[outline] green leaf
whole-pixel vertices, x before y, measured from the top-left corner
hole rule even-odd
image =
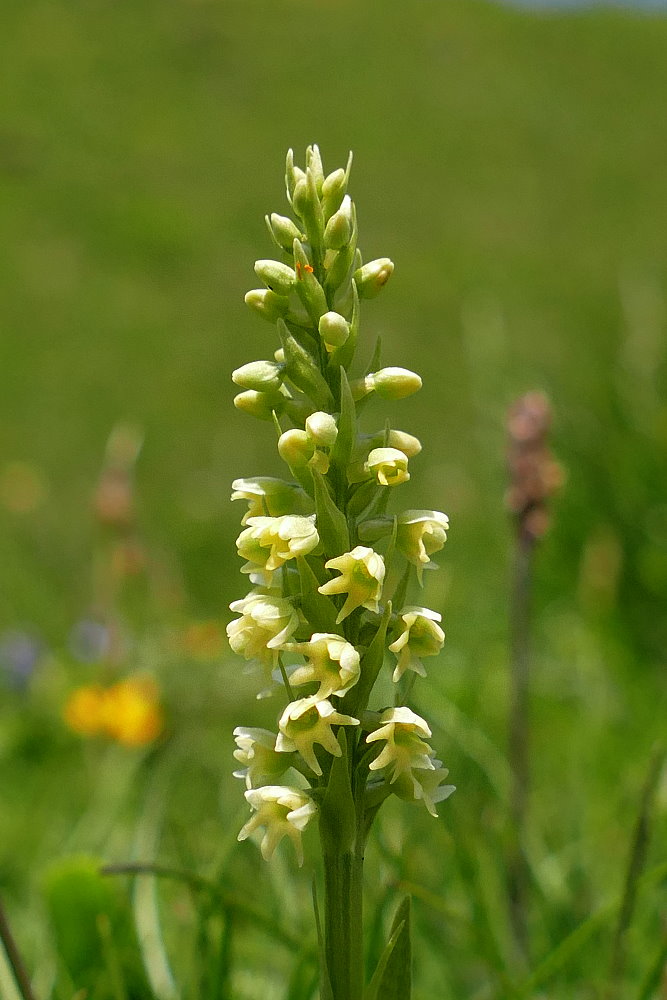
[[[320,473],[312,468],[317,529],[324,548],[325,554],[330,558],[349,551],[350,543],[347,521],[344,515],[335,504],[329,492],[326,482]]]
[[[318,591],[318,581],[311,566],[305,558],[298,558],[297,562],[301,584],[302,592],[301,607],[305,616],[315,631],[321,631],[335,634],[337,630],[336,620],[338,612],[336,607],[330,599]]]
[[[327,786],[320,810],[320,831],[325,854],[334,854],[338,855],[351,852],[356,839],[356,809],[352,789],[348,763],[347,738],[345,731],[341,726],[338,733],[338,742],[341,749],[341,756],[333,758]]]
[[[365,373],[367,375],[374,372],[379,369],[381,360],[382,342],[380,337],[378,335],[373,354],[368,367]]]
[[[360,323],[359,316],[359,298],[355,282],[351,280],[352,304],[352,310],[350,322],[350,333],[348,339],[342,346],[332,353],[330,360],[331,366],[341,366],[348,370],[353,359],[357,343]]]
[[[338,422],[338,433],[331,457],[333,464],[343,473],[350,461],[356,438],[356,409],[344,368],[340,367],[340,414]]]
[[[361,676],[359,682],[348,692],[343,701],[343,711],[354,714],[364,711],[376,680],[384,661],[386,636],[388,624],[392,610],[392,602],[388,601],[374,637],[361,660]]]
[[[410,897],[405,897],[398,909],[392,928],[392,933],[365,994],[364,1000],[410,1000],[411,992],[411,952],[410,929]]]
[[[312,887],[312,898],[316,927],[318,944],[320,975],[320,1000],[334,1000],[333,992],[329,976],[326,955],[324,936],[322,930],[315,876],[313,874]]]
[[[330,388],[312,357],[296,339],[283,320],[279,320],[277,326],[285,356],[286,372],[289,379],[300,389],[307,394],[316,406],[323,409],[332,409],[334,401]]]

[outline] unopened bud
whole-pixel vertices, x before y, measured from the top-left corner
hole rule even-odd
[[[254,289],[245,294],[244,302],[265,319],[270,322],[274,322],[279,318],[284,317],[287,313],[289,306],[288,299],[284,296],[279,295],[269,289]]]
[[[305,428],[307,433],[313,442],[320,447],[331,448],[335,443],[338,434],[338,430],[335,418],[330,414],[322,411],[318,411],[309,415],[305,422]]]
[[[316,143],[312,146],[308,146],[306,152],[306,165],[312,172],[315,183],[318,196],[321,195],[324,178],[324,173],[319,148]]]
[[[273,212],[270,217],[265,216],[267,226],[272,237],[279,246],[286,251],[290,251],[295,238],[299,239],[303,239],[304,235],[290,218]]]
[[[293,200],[294,193],[296,186],[301,179],[305,179],[305,174],[303,170],[294,164],[294,157],[293,150],[289,148],[286,159],[286,170],[285,177],[287,194],[289,201]]]
[[[297,277],[296,290],[309,316],[314,323],[318,324],[320,318],[328,309],[328,305],[324,291],[316,277],[304,248],[300,241],[294,240],[293,251]]]
[[[397,400],[410,396],[419,390],[422,385],[421,376],[411,371],[397,367],[387,367],[366,377],[365,381],[382,399]]]
[[[353,226],[352,215],[352,202],[348,195],[346,195],[339,210],[332,215],[326,226],[324,236],[324,246],[328,249],[341,249],[349,243],[352,235]]]
[[[330,352],[344,344],[348,339],[350,332],[350,325],[343,316],[334,311],[328,311],[319,319],[318,329],[327,350]]]
[[[294,210],[303,222],[310,242],[314,246],[321,246],[324,228],[324,220],[321,203],[318,196],[315,178],[309,167],[304,177],[298,180],[293,193],[292,202]]]
[[[354,273],[354,278],[360,297],[365,298],[371,298],[376,296],[392,275],[394,268],[393,262],[388,258],[379,258],[364,265]]]
[[[387,442],[388,446],[401,450],[408,458],[412,458],[421,452],[422,446],[418,438],[406,432],[394,429],[390,429],[387,438]]]
[[[297,428],[293,428],[283,433],[278,440],[278,451],[281,458],[292,468],[304,468],[313,456],[315,449],[306,432]]]
[[[274,357],[276,362],[280,364],[285,364],[285,356],[284,349],[281,347],[274,352]]]
[[[258,277],[264,282],[268,289],[282,296],[288,296],[292,289],[296,280],[296,273],[294,269],[283,263],[273,260],[259,260],[255,262],[254,269]]]
[[[232,372],[232,378],[233,382],[245,389],[263,392],[274,392],[280,389],[283,379],[284,365],[268,361],[257,361],[246,364]]]
[[[347,187],[352,163],[352,153],[350,153],[348,159],[347,165],[345,169],[339,168],[328,175],[325,179],[322,186],[322,197],[324,216],[327,220],[337,211],[340,206],[347,191]]]
[[[259,419],[272,420],[274,411],[280,413],[283,406],[284,397],[279,393],[269,393],[252,390],[247,390],[237,395],[234,399],[234,404],[236,408]]]

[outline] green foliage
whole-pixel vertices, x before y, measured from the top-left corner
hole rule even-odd
[[[100,1000],[139,1000],[149,995],[142,969],[129,903],[117,884],[100,874],[100,859],[88,857],[70,857],[53,863],[44,875],[44,897],[60,966],[59,984],[55,987],[55,995],[66,997],[71,989],[88,991]]]

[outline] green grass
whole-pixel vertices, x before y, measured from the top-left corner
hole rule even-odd
[[[241,593],[234,547],[239,517],[227,501],[232,478],[279,470],[270,429],[252,427],[231,405],[230,370],[271,350],[271,333],[242,306],[255,259],[271,253],[261,216],[286,209],[280,177],[285,148],[317,140],[330,167],[355,150],[351,191],[358,205],[364,255],[391,255],[397,270],[385,294],[363,312],[368,351],[381,333],[386,361],[423,372],[425,390],[404,405],[404,428],[421,436],[425,451],[403,496],[408,505],[443,508],[453,521],[440,572],[429,578],[423,602],[442,611],[448,636],[443,654],[415,699],[438,726],[437,741],[459,789],[436,823],[392,802],[370,855],[370,894],[390,924],[400,882],[414,885],[416,997],[510,998],[517,974],[509,941],[502,882],[507,823],[505,746],[510,532],[504,512],[504,411],[516,394],[535,387],[548,391],[555,410],[553,447],[569,475],[538,562],[534,621],[531,845],[536,883],[531,921],[534,971],[580,923],[601,912],[581,947],[524,995],[588,999],[604,980],[624,867],[652,746],[664,730],[667,560],[665,342],[665,264],[667,257],[667,129],[661,95],[667,92],[667,19],[606,11],[538,16],[468,0],[379,0],[122,3],[5,2],[0,46],[3,353],[0,401],[0,628],[29,627],[50,649],[28,698],[2,693],[0,855],[3,894],[47,994],[49,975],[36,942],[45,934],[39,887],[46,863],[68,852],[92,852],[110,860],[127,860],[155,767],[169,770],[159,857],[180,867],[194,867],[241,893],[259,877],[268,914],[288,913],[311,936],[308,876],[286,883],[282,866],[259,869],[254,847],[229,843],[243,813],[239,788],[228,779],[231,727],[259,720],[250,687],[229,682],[239,664],[183,662],[169,635],[192,617],[226,620],[226,605]],[[137,611],[144,639],[134,660],[159,667],[170,704],[173,738],[155,760],[117,749],[90,753],[62,731],[56,711],[68,686],[88,676],[65,652],[73,622],[93,612],[92,551],[98,543],[89,503],[110,430],[121,419],[138,423],[146,437],[136,476],[142,533],[169,585]],[[234,999],[288,995],[281,984],[295,957],[241,921],[232,941]],[[660,948],[664,884],[644,884],[630,935],[626,996],[639,999]],[[182,885],[165,886],[165,919],[171,951],[187,939],[176,970],[197,997],[193,902]],[[22,514],[11,504],[13,462],[28,463],[43,485],[43,500]],[[658,799],[648,866],[664,862],[665,792]],[[222,949],[219,926],[205,932]]]

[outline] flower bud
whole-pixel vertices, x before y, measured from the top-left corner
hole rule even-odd
[[[232,372],[232,378],[233,382],[245,389],[261,392],[275,392],[279,390],[283,380],[284,365],[268,361],[257,361],[246,364]]]
[[[324,215],[327,220],[337,211],[341,204],[346,193],[352,162],[352,153],[350,152],[348,159],[347,165],[345,169],[339,168],[328,175],[325,179],[322,186],[322,198]]]
[[[255,262],[254,269],[256,274],[270,290],[281,296],[288,296],[293,287],[296,280],[296,273],[292,267],[274,260],[261,259]]]
[[[365,298],[371,298],[376,296],[392,275],[394,268],[393,262],[388,258],[379,258],[364,265],[354,273],[354,278],[360,297]]]
[[[297,275],[296,290],[312,321],[317,325],[321,316],[327,312],[328,306],[324,290],[315,276],[312,266],[302,244],[296,239],[293,245],[293,251]]]
[[[300,180],[305,179],[305,174],[303,170],[294,164],[294,157],[293,150],[289,148],[286,158],[286,171],[285,176],[286,188],[288,200],[293,201],[294,193],[296,186]]]
[[[285,364],[285,354],[284,349],[281,347],[274,352],[274,357],[275,361],[279,364]]]
[[[387,444],[391,447],[399,449],[409,458],[413,458],[422,451],[422,445],[418,438],[406,432],[398,430],[391,429],[388,434]]]
[[[419,390],[422,385],[421,377],[412,371],[397,367],[388,367],[367,376],[365,380],[380,398],[391,400],[398,400],[410,396]]]
[[[319,148],[316,143],[311,146],[308,146],[306,150],[306,167],[311,170],[314,179],[318,197],[322,192],[324,177],[323,167]]]
[[[326,349],[330,353],[335,349],[343,345],[348,339],[350,332],[350,325],[345,318],[335,311],[328,311],[321,316],[318,326],[319,332]]]
[[[287,252],[291,251],[292,245],[295,238],[302,240],[305,236],[290,218],[273,212],[270,217],[265,216],[267,226],[272,237],[279,246]]]
[[[347,245],[350,241],[352,234],[353,225],[352,218],[352,202],[348,195],[346,195],[339,210],[332,215],[326,226],[324,234],[324,244],[325,248],[338,250]]]
[[[369,453],[366,465],[367,470],[376,476],[378,483],[382,486],[389,486],[398,485],[409,480],[411,476],[407,470],[408,458],[402,451],[394,448],[376,448]]]
[[[316,181],[311,168],[307,168],[306,175],[297,181],[292,198],[293,209],[304,223],[309,240],[313,246],[320,246],[322,241],[324,226],[324,221],[321,204],[317,192]]]
[[[253,390],[247,390],[234,397],[234,404],[236,408],[259,419],[266,420],[272,420],[274,411],[279,414],[282,410],[285,398],[279,393],[269,393]]]
[[[316,450],[306,431],[294,428],[283,433],[278,440],[278,451],[281,458],[292,468],[304,468],[313,456]]]
[[[308,416],[305,422],[305,429],[310,438],[316,446],[330,448],[334,445],[338,434],[338,430],[335,418],[330,414],[322,411],[318,411]]]
[[[284,296],[279,295],[269,289],[254,289],[246,293],[244,301],[249,306],[265,319],[270,322],[274,322],[279,318],[284,317],[287,313],[289,306],[288,299]]]

